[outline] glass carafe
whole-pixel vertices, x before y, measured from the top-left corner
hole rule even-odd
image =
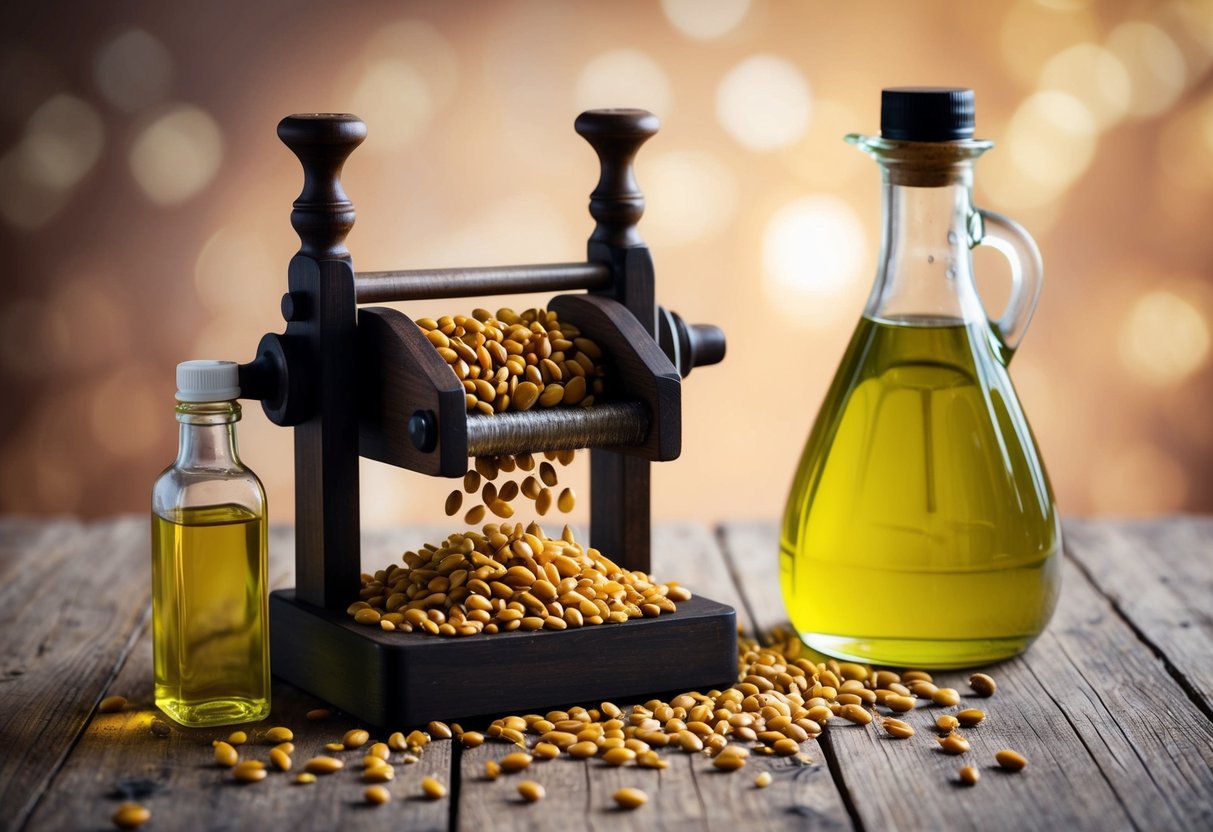
[[[1030,236],[1010,219],[972,206],[972,165],[993,143],[972,139],[973,99],[971,90],[906,88],[884,91],[881,137],[850,135],[846,139],[878,161],[883,177],[883,231],[881,255],[871,295],[813,427],[794,478],[781,532],[780,572],[783,593],[793,626],[807,645],[831,656],[864,662],[932,668],[972,666],[1010,657],[1024,650],[1046,627],[1058,594],[1061,538],[1050,482],[1006,369],[1036,306],[1042,275],[1040,255]],[[1010,260],[1013,286],[1005,312],[990,320],[972,279],[971,247],[993,246]]]

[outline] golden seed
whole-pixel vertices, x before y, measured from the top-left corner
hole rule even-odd
[[[934,704],[945,707],[952,707],[958,705],[960,701],[959,693],[955,689],[949,688],[938,688],[930,697]]]
[[[276,747],[270,750],[269,755],[271,763],[280,771],[287,771],[291,769],[292,765],[292,760],[286,752]]]
[[[980,772],[976,767],[970,766],[964,766],[959,771],[959,780],[966,785],[971,786],[975,785],[980,778]]]
[[[265,779],[267,775],[264,763],[258,760],[247,760],[237,764],[232,770],[233,777],[241,782],[250,783],[257,782]]]
[[[919,670],[908,670],[901,673],[900,683],[906,684],[917,681],[933,682],[933,677],[927,672]]]
[[[344,764],[341,760],[327,756],[317,756],[307,761],[304,767],[305,771],[315,774],[331,774],[343,768]]]
[[[754,783],[756,788],[760,789],[765,788],[771,784],[773,778],[771,773],[768,771],[763,771],[756,776]]]
[[[552,493],[549,488],[542,488],[535,499],[535,507],[536,511],[540,516],[544,516],[552,506],[553,500]]]
[[[293,733],[289,728],[278,726],[269,728],[265,734],[265,738],[269,743],[278,744],[284,742],[288,742],[293,740]]]
[[[474,731],[466,731],[461,735],[460,740],[464,747],[470,748],[474,748],[483,744],[485,740],[482,733]]]
[[[611,765],[620,766],[635,760],[636,756],[636,752],[629,748],[625,747],[615,747],[608,750],[602,755],[602,759],[607,763]]]
[[[318,721],[326,719],[332,715],[332,711],[327,708],[318,708],[307,711],[306,718],[310,721]]]
[[[501,766],[502,770],[508,773],[512,773],[523,770],[529,766],[533,759],[531,755],[525,752],[519,751],[507,755],[499,761]]]
[[[284,742],[273,747],[278,750],[279,750],[288,755],[294,753],[295,745],[291,742]]]
[[[151,813],[146,807],[134,802],[122,802],[112,816],[111,820],[117,826],[123,829],[134,829],[151,819]]]
[[[364,769],[362,776],[363,782],[381,783],[390,781],[394,779],[395,771],[391,765],[380,761],[380,763]]]
[[[368,607],[358,610],[354,615],[354,620],[360,624],[379,624],[382,615],[374,609]]]
[[[617,790],[613,795],[613,800],[621,807],[627,809],[634,809],[638,808],[646,803],[648,799],[647,794],[642,790],[635,788],[628,787]]]
[[[1028,762],[1024,756],[1013,750],[1008,749],[1004,749],[995,754],[996,761],[1001,768],[1008,771],[1017,772],[1025,768]]]
[[[531,751],[535,757],[546,760],[554,759],[560,755],[560,750],[558,746],[549,742],[538,742]]]
[[[596,756],[599,750],[598,746],[594,741],[586,740],[575,743],[567,748],[569,755],[575,758],[588,758]]]
[[[323,746],[324,750],[331,752],[337,752],[345,750],[344,744],[340,742],[330,742]]]
[[[120,712],[127,706],[127,701],[125,697],[118,695],[111,695],[102,699],[98,706],[99,713],[115,713]]]
[[[350,750],[359,748],[369,741],[370,735],[366,730],[360,729],[352,729],[345,733],[342,739],[342,744],[346,750]]]
[[[883,704],[891,710],[895,712],[908,712],[915,708],[916,701],[913,697],[904,695],[894,695],[886,698]]]
[[[214,744],[214,759],[216,763],[222,766],[229,767],[235,766],[239,760],[239,755],[236,749],[232,745],[227,742],[217,740]]]
[[[655,751],[650,750],[637,753],[636,762],[637,765],[644,768],[661,769],[668,768],[668,763]]]
[[[474,462],[475,470],[484,478],[491,481],[496,479],[499,471],[495,458],[491,457],[477,457]]]
[[[520,411],[525,411],[530,409],[539,397],[540,390],[536,384],[529,380],[519,383],[514,391],[512,401],[513,409]]]
[[[231,733],[228,738],[228,743],[234,746],[238,746],[246,743],[248,739],[246,732],[237,730]]]
[[[575,460],[576,450],[574,449],[563,449],[556,452],[556,456],[557,460],[561,465],[566,466],[570,465]]]
[[[713,766],[719,770],[730,771],[738,770],[744,766],[746,762],[745,758],[737,754],[722,752],[716,756],[713,762]]]
[[[463,494],[460,490],[456,489],[449,494],[445,502],[445,512],[447,516],[453,516],[460,510],[463,499]]]
[[[373,785],[364,790],[364,797],[367,802],[376,806],[385,804],[390,801],[391,795],[387,788],[381,785]]]
[[[907,738],[913,736],[915,732],[914,728],[907,723],[901,720],[890,718],[886,718],[881,721],[881,726],[889,736],[896,738]]]
[[[425,797],[432,800],[441,798],[446,796],[447,790],[445,786],[433,777],[424,777],[421,783],[422,791]]]
[[[956,755],[965,753],[971,750],[970,745],[966,739],[958,734],[953,733],[937,739],[941,748],[946,753]]]
[[[794,740],[790,738],[784,738],[776,741],[770,746],[778,756],[790,756],[799,753],[799,744]]]
[[[497,779],[501,772],[501,766],[496,760],[488,760],[485,764],[485,775],[486,779],[493,780]]]
[[[564,513],[571,512],[575,506],[575,495],[571,488],[566,487],[561,491],[557,500],[557,506],[560,511]]]
[[[976,695],[983,697],[990,697],[995,693],[997,686],[995,680],[989,675],[982,673],[976,673],[969,678],[969,684]]]
[[[293,783],[301,785],[316,783],[316,777],[314,773],[308,772],[301,772],[295,776]]]
[[[844,704],[839,712],[839,716],[853,723],[865,725],[872,722],[872,714],[858,704]]]
[[[419,730],[413,730],[406,738],[407,745],[411,748],[419,748],[423,747],[429,743],[430,739],[426,733]]]
[[[481,483],[481,477],[478,471],[474,470],[469,470],[464,474],[463,484],[464,490],[470,494],[479,491]]]
[[[955,717],[961,726],[966,727],[973,727],[981,723],[986,716],[984,711],[976,708],[968,708],[955,713]]]
[[[544,787],[540,784],[531,780],[524,780],[517,785],[518,792],[527,802],[536,802],[544,798],[546,794]]]
[[[449,739],[454,735],[451,729],[446,723],[439,721],[431,721],[427,726],[428,733],[433,737],[439,739]]]
[[[390,748],[386,743],[380,742],[375,742],[370,748],[366,754],[384,761],[388,760],[390,755]]]
[[[937,729],[943,732],[950,732],[959,727],[959,721],[955,716],[945,714],[938,717],[936,721],[936,725]]]
[[[485,506],[481,505],[475,505],[465,513],[464,520],[470,525],[474,525],[478,524],[484,519],[486,512]]]

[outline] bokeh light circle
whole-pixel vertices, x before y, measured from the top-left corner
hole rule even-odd
[[[746,148],[755,151],[769,151],[788,146],[799,140],[808,128],[812,109],[810,88],[802,72],[788,60],[774,55],[760,54],[744,60],[727,73],[717,89],[716,102],[717,119],[726,132]]]
[[[129,161],[131,171],[138,185],[152,202],[164,206],[179,204],[195,196],[208,186],[219,170],[223,156],[223,141],[218,125],[208,113],[196,106],[181,104],[172,107],[151,122],[136,138],[130,150]]]

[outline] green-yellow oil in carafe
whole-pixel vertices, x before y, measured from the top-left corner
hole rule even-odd
[[[1056,599],[1061,539],[1049,483],[1032,435],[1001,360],[1001,348],[988,323],[915,317],[877,320],[862,318],[815,424],[796,473],[781,533],[780,573],[783,593],[793,625],[807,645],[838,657],[873,663],[942,668],[988,663],[1020,653],[1046,626]]]
[[[153,513],[153,616],[155,703],[178,722],[189,726],[218,725],[260,720],[268,716],[270,705],[268,646],[265,642],[265,519],[236,504],[174,509],[170,518]]]

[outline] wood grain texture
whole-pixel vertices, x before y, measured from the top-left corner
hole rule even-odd
[[[0,747],[0,827],[20,828],[68,755],[119,666],[130,652],[136,636],[150,614],[150,523],[146,517],[88,523],[66,520],[46,522],[0,519]]]
[[[1213,718],[1213,518],[1184,517],[1149,521],[1078,521],[1067,524],[1066,551],[1148,645],[1161,656],[1166,667],[1209,718]]]
[[[1060,603],[1051,626],[1026,654],[989,670],[1000,682],[995,698],[966,697],[961,706],[980,707],[989,715],[980,726],[962,731],[974,748],[971,753],[953,758],[935,748],[932,725],[938,713],[957,710],[923,705],[904,718],[919,731],[909,740],[893,740],[870,728],[831,722],[822,742],[836,777],[862,828],[1105,829],[1207,829],[1213,820],[1213,726],[1136,636],[1134,630],[1071,562],[1067,560]],[[770,564],[777,564],[777,527],[773,524],[726,525],[723,535],[748,610],[783,610],[772,568],[757,566],[764,553]],[[1030,759],[1028,770],[1014,776],[992,765],[995,751],[1013,747]],[[972,790],[956,784],[956,770],[967,764],[979,766],[983,780]],[[968,693],[967,672],[938,672],[935,683]],[[779,612],[763,612],[759,627],[778,622]]]

